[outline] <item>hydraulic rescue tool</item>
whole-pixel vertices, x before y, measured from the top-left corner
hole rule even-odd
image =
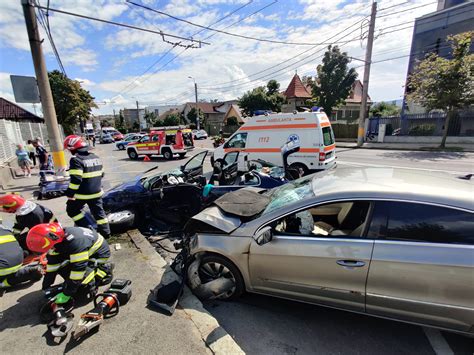
[[[55,296],[63,291],[63,285],[57,285],[45,290],[45,295],[48,301],[40,310],[40,316],[42,320],[48,323],[48,328],[52,336],[61,338],[66,336],[71,330],[73,326],[73,320],[74,316],[71,312],[74,307],[74,302],[72,298],[69,302],[62,304],[55,303]]]
[[[94,299],[94,309],[82,315],[76,328],[72,334],[72,337],[76,340],[85,335],[95,328],[102,324],[105,318],[113,317],[119,313],[120,306],[125,305],[130,299],[132,294],[131,281],[123,279],[117,279],[112,282],[110,287],[106,292],[96,295]]]

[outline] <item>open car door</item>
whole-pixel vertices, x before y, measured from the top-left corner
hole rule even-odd
[[[223,181],[222,185],[232,185],[235,181],[238,176],[238,165],[239,151],[234,151],[228,153],[224,156],[223,161],[222,173]]]
[[[190,177],[195,177],[203,174],[203,168],[204,160],[208,154],[208,150],[203,152],[199,153],[188,160],[186,164],[181,167],[181,171],[184,173],[187,178]]]

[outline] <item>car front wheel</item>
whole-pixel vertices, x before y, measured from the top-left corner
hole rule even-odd
[[[138,155],[137,152],[132,149],[131,149],[127,151],[129,158],[134,160],[138,159]]]
[[[243,279],[240,272],[234,264],[227,259],[219,255],[208,254],[204,256],[201,261],[198,271],[199,276],[203,285],[210,282],[218,279],[222,277],[232,280],[233,286],[224,292],[217,298],[223,300],[234,300],[241,296],[245,289]]]

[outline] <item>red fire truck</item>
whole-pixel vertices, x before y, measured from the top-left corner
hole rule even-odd
[[[174,155],[178,154],[180,158],[184,158],[187,152],[188,151],[194,149],[194,146],[191,129],[179,127],[159,127],[157,128],[151,128],[150,133],[146,135],[136,142],[130,143],[127,146],[127,152],[129,157],[135,160],[141,155],[145,155],[150,157],[153,155],[159,155],[169,160],[173,159]]]

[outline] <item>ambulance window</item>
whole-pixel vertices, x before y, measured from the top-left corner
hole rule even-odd
[[[225,144],[224,148],[245,148],[246,145],[247,133],[239,133],[235,135]]]
[[[335,141],[333,132],[331,127],[325,127],[322,129],[323,135],[324,145],[327,146],[334,144]]]

